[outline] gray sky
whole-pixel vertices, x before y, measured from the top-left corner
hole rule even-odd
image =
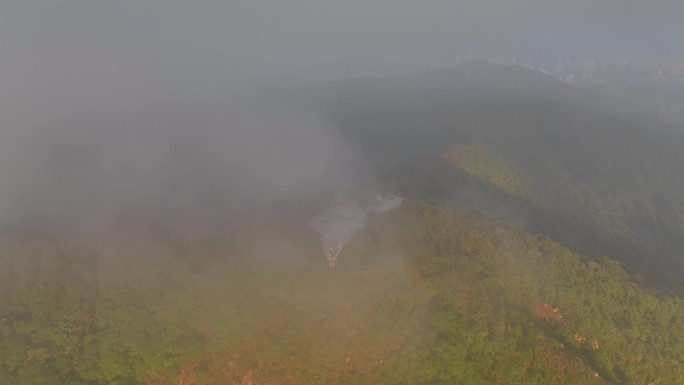
[[[26,61],[69,62],[81,60],[117,68],[162,65],[172,71],[186,68],[209,67],[223,59],[237,73],[262,73],[311,63],[368,58],[395,60],[426,61],[450,51],[490,44],[502,44],[560,31],[592,29],[616,38],[646,35],[659,40],[684,35],[684,2],[676,0],[372,0],[329,1],[325,0],[203,0],[191,1],[169,0],[123,0],[113,1],[63,0],[4,1],[0,7],[0,45],[4,59],[27,66]]]

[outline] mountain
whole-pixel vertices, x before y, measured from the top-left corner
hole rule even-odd
[[[644,124],[650,117],[633,118],[597,103],[595,89],[577,89],[532,71],[475,62],[454,68],[390,77],[314,82],[289,79],[262,83],[251,97],[324,115],[365,173],[345,175],[346,186],[326,185],[301,195],[289,195],[195,227],[152,224],[117,234],[55,234],[5,230],[0,237],[0,384],[360,384],[684,384],[684,309],[681,252],[684,238],[684,176],[677,169],[684,161],[684,136]],[[404,203],[399,209],[373,217],[346,245],[334,270],[327,266],[317,235],[305,222],[335,200],[368,201],[381,190],[404,193]],[[202,177],[189,182],[201,192]]]
[[[459,184],[476,185],[478,190],[497,189],[497,195],[487,199],[496,206],[504,194],[510,209],[519,211],[533,230],[563,241],[567,246],[591,255],[599,254],[620,260],[651,277],[651,282],[682,287],[679,277],[684,268],[680,253],[684,236],[684,178],[676,166],[684,163],[684,137],[653,126],[642,126],[643,121],[607,111],[600,113],[563,100],[571,97],[580,99],[583,91],[591,101],[594,90],[576,89],[529,70],[488,65],[483,69],[467,67],[388,80],[386,85],[378,78],[367,98],[345,95],[328,109],[338,128],[374,168],[376,173],[398,181],[408,178],[401,188],[413,192],[414,176],[431,176],[424,182],[459,197]],[[518,79],[528,87],[511,87],[526,97],[505,92],[505,87],[492,91],[487,81],[481,97],[466,99],[447,97],[449,89],[453,95],[461,94],[463,82],[449,80],[454,76],[460,79],[470,70],[475,72],[474,79],[495,79],[497,84],[513,83],[521,71],[533,80]],[[510,190],[492,175],[518,183],[523,179],[527,194]],[[436,163],[438,158],[467,173],[467,177]],[[431,99],[421,95],[439,84],[443,85]],[[450,158],[450,154],[468,156],[469,165]],[[342,89],[356,87],[355,81],[340,84]],[[481,73],[497,71],[506,75],[485,76]],[[396,90],[397,84],[413,84],[400,91]],[[468,200],[458,203],[468,206]],[[446,79],[439,83],[439,75]],[[414,79],[427,79],[424,83]]]
[[[658,120],[666,123],[665,127],[669,127],[670,131],[680,133],[684,132],[684,88],[682,84],[654,85],[641,85],[615,82],[598,87],[597,92],[606,94],[606,101],[617,111],[622,110],[623,114],[628,114],[636,119],[647,117],[652,121]]]

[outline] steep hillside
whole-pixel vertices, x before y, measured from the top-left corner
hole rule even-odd
[[[343,103],[330,108],[329,112],[342,134],[359,152],[379,176],[391,175],[390,179],[403,178],[396,170],[411,167],[415,173],[434,174],[431,170],[417,170],[415,165],[435,156],[463,162],[469,150],[481,145],[487,148],[488,157],[473,158],[457,166],[470,172],[473,177],[482,180],[514,195],[533,185],[536,198],[530,199],[531,190],[521,193],[538,206],[530,208],[528,204],[516,205],[514,209],[529,214],[529,209],[536,212],[528,221],[536,225],[533,230],[543,232],[586,254],[606,254],[630,263],[636,271],[644,271],[653,283],[662,283],[662,278],[682,289],[679,276],[684,270],[680,251],[684,245],[684,177],[678,168],[684,161],[684,137],[647,127],[608,113],[598,113],[572,105],[532,98],[511,96],[465,101],[459,100],[422,98],[406,89],[403,98],[413,102],[399,103],[392,92],[366,103],[353,106]],[[430,184],[450,184],[448,175],[433,175]],[[503,169],[501,159],[514,166]],[[393,83],[388,80],[390,91]]]

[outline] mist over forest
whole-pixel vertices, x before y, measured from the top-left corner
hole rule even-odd
[[[28,0],[0,5],[0,384],[40,385],[493,384],[577,384],[648,385],[684,383],[684,126],[684,54],[680,41],[684,3],[672,1],[461,0],[291,1],[142,1]]]

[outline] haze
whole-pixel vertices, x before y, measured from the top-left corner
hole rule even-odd
[[[671,55],[680,42],[672,38],[684,34],[679,17],[684,9],[681,2],[495,0],[483,1],[276,1],[123,1],[101,2],[60,0],[5,2],[0,6],[0,100],[2,119],[0,158],[3,182],[0,197],[3,218],[23,216],[26,206],[44,214],[65,211],[81,214],[162,200],[161,190],[174,183],[180,190],[198,188],[206,192],[178,192],[184,201],[211,200],[206,195],[223,196],[240,189],[240,196],[277,195],[297,185],[300,192],[313,188],[301,182],[327,175],[345,175],[364,171],[347,169],[355,152],[339,140],[321,111],[304,111],[285,106],[258,106],[255,99],[236,98],[249,79],[290,75],[324,79],[402,73],[453,64],[454,57],[464,53],[521,50],[520,55],[557,49],[565,43],[568,53],[579,47],[619,54],[636,54],[653,49],[653,39],[659,42],[657,55]],[[237,171],[261,183],[231,183]],[[279,154],[279,160],[270,160],[268,154]],[[215,188],[208,194],[206,184]]]
[[[0,384],[50,385],[366,384],[684,384],[684,128],[684,2],[677,0],[342,0],[197,0],[0,0]]]
[[[601,40],[605,51],[618,44],[621,49],[636,51],[651,48],[656,40],[660,49],[669,53],[679,48],[676,38],[684,32],[680,19],[684,6],[676,0],[636,1],[609,0],[595,1],[490,0],[484,1],[401,0],[347,1],[202,1],[190,3],[179,1],[138,1],[94,2],[65,0],[49,1],[5,2],[2,6],[2,46],[4,68],[10,64],[14,79],[20,70],[32,75],[49,76],[45,71],[38,71],[35,66],[68,67],[80,74],[109,75],[112,81],[137,75],[146,79],[151,75],[177,77],[177,81],[202,79],[198,71],[225,79],[230,75],[277,74],[313,64],[340,62],[358,65],[361,60],[400,61],[428,65],[455,51],[533,41],[550,36],[569,38],[569,34],[583,35],[573,44],[589,44]],[[584,36],[587,30],[592,32],[592,36]]]

